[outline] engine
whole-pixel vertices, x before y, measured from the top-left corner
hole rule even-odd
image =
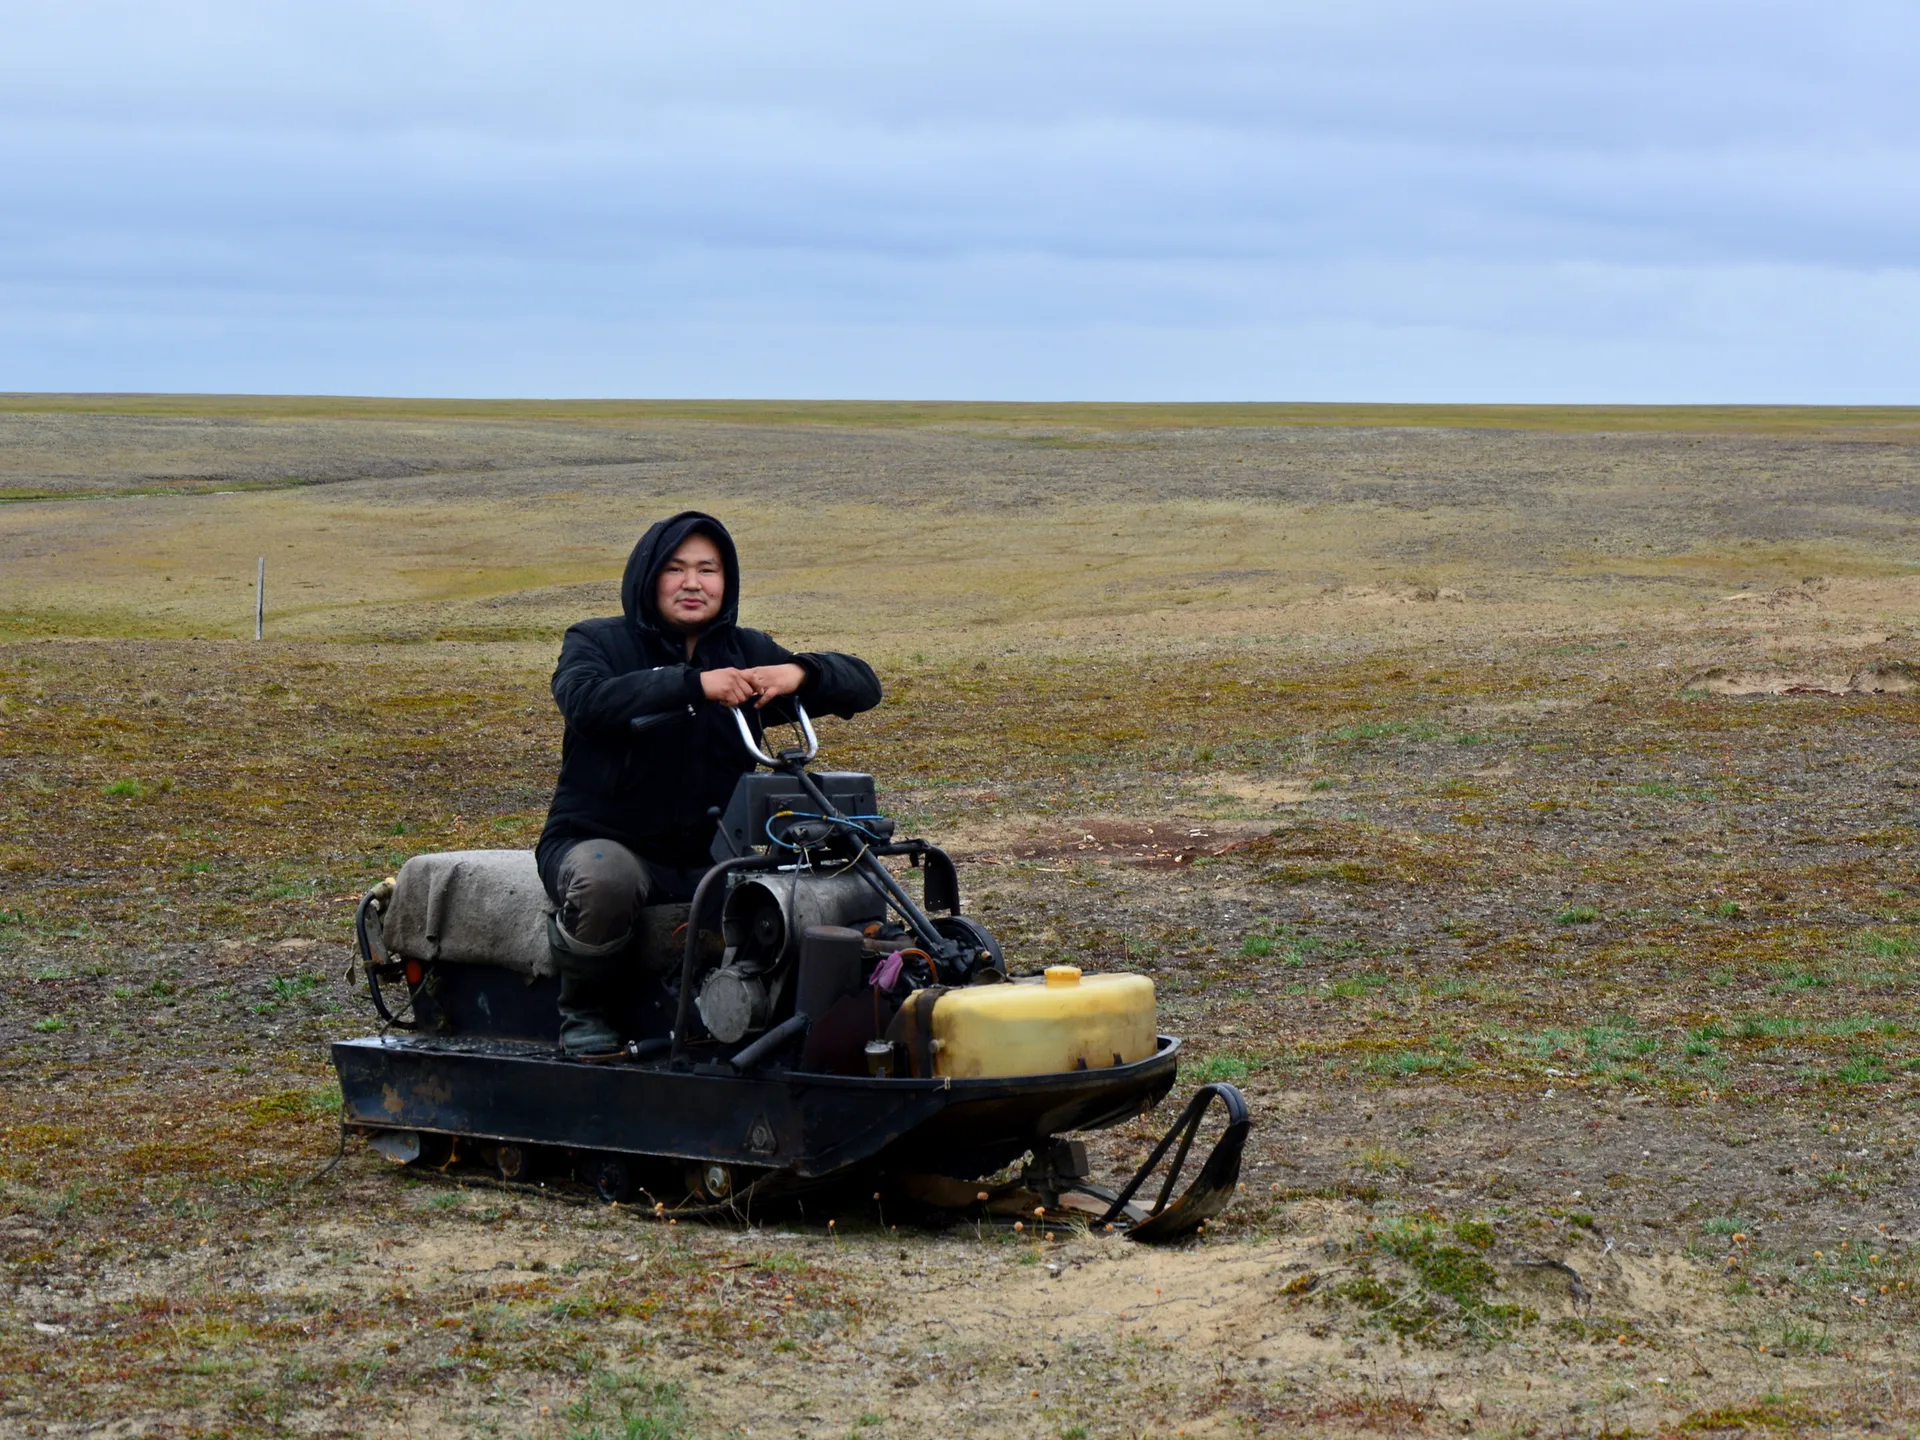
[[[797,971],[802,937],[809,927],[826,926],[862,931],[885,922],[885,905],[879,893],[861,876],[845,871],[821,873],[796,869],[739,878],[727,895],[721,918],[725,948],[721,963],[701,984],[694,1002],[702,1022],[715,1039],[731,1043],[765,1027],[790,997]]]

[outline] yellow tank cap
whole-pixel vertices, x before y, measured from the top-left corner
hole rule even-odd
[[[1083,974],[1079,967],[1067,965],[1047,966],[1044,971],[1045,983],[1050,987],[1078,985]]]

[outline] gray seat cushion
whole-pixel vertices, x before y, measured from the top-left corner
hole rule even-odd
[[[553,908],[540,879],[532,850],[473,850],[420,854],[408,860],[397,876],[394,894],[382,919],[383,939],[389,952],[415,960],[495,964],[531,977],[554,974],[548,950],[547,917]]]
[[[532,978],[555,974],[548,946],[547,919],[554,909],[539,876],[532,850],[472,850],[418,854],[403,865],[381,923],[383,944],[394,956],[434,962],[492,964]],[[664,904],[643,909],[635,958],[645,970],[663,969],[681,959],[687,904]],[[716,949],[719,937],[705,936],[707,950]]]

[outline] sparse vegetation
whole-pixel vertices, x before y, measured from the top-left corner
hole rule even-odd
[[[1491,1226],[1472,1220],[1445,1230],[1428,1219],[1391,1221],[1351,1247],[1356,1278],[1344,1283],[1335,1293],[1361,1307],[1379,1325],[1408,1340],[1429,1345],[1480,1343],[1507,1338],[1539,1317],[1523,1306],[1501,1303],[1492,1298],[1498,1275],[1484,1254],[1495,1241]]]
[[[1245,1058],[1228,1053],[1218,1053],[1208,1056],[1197,1065],[1186,1068],[1183,1072],[1183,1079],[1195,1084],[1205,1084],[1219,1081],[1238,1082],[1245,1081],[1252,1072],[1253,1062]]]
[[[794,1426],[897,1437],[953,1432],[959,1399],[982,1434],[1097,1435],[1112,1394],[1143,1410],[1141,1428],[1414,1433],[1453,1423],[1422,1383],[1388,1388],[1408,1351],[1512,1342],[1533,1390],[1483,1375],[1488,1412],[1515,1432],[1908,1427],[1897,1405],[1784,1391],[1776,1359],[1911,1352],[1919,1280],[1893,1219],[1914,1181],[1920,934],[1909,827],[1887,807],[1911,767],[1911,697],[1681,697],[1699,662],[1856,668],[1913,657],[1907,640],[1839,651],[1825,637],[1900,631],[1909,518],[1872,497],[1903,494],[1920,425],[1862,416],[1877,443],[1833,445],[1833,414],[1723,414],[1680,436],[1630,412],[1510,431],[1266,428],[1277,414],[1100,411],[491,409],[471,429],[442,412],[232,401],[234,426],[178,425],[156,397],[121,450],[5,450],[23,489],[97,498],[0,508],[16,535],[58,522],[62,550],[0,566],[0,972],[0,1251],[11,1286],[0,1346],[0,1419],[78,1428],[152,1411],[199,1433],[716,1434]],[[465,1188],[350,1145],[337,1170],[309,1185],[340,1141],[326,1042],[373,1027],[337,985],[358,891],[423,849],[532,844],[558,750],[547,676],[561,626],[612,604],[630,523],[685,494],[742,522],[752,618],[789,640],[871,653],[890,687],[880,712],[822,728],[833,764],[872,769],[907,828],[955,842],[970,903],[1021,964],[1056,957],[1153,976],[1165,1029],[1187,1038],[1182,1090],[1212,1078],[1244,1086],[1256,1119],[1239,1201],[1153,1282],[1097,1292],[1118,1340],[1058,1340],[1047,1322],[979,1318],[1023,1295],[1070,1315],[1121,1267],[1111,1238],[917,1229],[892,1198],[840,1197],[831,1243],[815,1208],[717,1231],[563,1202],[576,1193]],[[1129,1174],[1171,1115],[1167,1107],[1090,1138],[1098,1177]],[[170,493],[145,558],[125,560],[121,490]],[[253,646],[245,590],[262,549],[290,602]],[[1136,1324],[1212,1325],[1227,1316],[1234,1346],[1157,1347]],[[1306,1332],[1345,1359],[1241,1370],[1264,1354]],[[1242,1304],[1214,1261],[1246,1252],[1267,1286]],[[1692,1413],[1677,1422],[1644,1369],[1682,1381]],[[916,1329],[929,1293],[959,1340]],[[1605,1289],[1626,1255],[1646,1301]],[[1697,499],[1718,484],[1729,497],[1703,529]],[[126,417],[58,422],[122,438]],[[1417,553],[1447,575],[1381,573]],[[1850,577],[1830,595],[1801,586],[1810,571]]]

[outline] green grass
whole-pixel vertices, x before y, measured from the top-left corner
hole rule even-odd
[[[145,788],[138,779],[124,778],[109,783],[101,788],[101,795],[112,798],[142,798],[146,792]]]
[[[1731,1036],[1741,1040],[1768,1039],[1776,1040],[1815,1037],[1845,1039],[1868,1035],[1896,1036],[1905,1030],[1900,1022],[1887,1017],[1867,1013],[1812,1020],[1796,1016],[1739,1016],[1732,1020]]]
[[[1854,946],[1859,952],[1877,959],[1903,959],[1911,957],[1920,951],[1920,941],[1908,936],[1887,935],[1872,931],[1864,931],[1854,938]]]
[[[1238,953],[1244,959],[1274,959],[1286,968],[1299,968],[1314,960],[1366,954],[1367,946],[1361,938],[1353,936],[1332,940],[1270,920],[1261,920],[1242,937]]]
[[[1807,1318],[1788,1318],[1781,1322],[1779,1337],[1773,1348],[1782,1354],[1798,1356],[1825,1355],[1832,1352],[1831,1326],[1827,1321]],[[1782,1397],[1772,1396],[1772,1403],[1780,1403]]]
[[[1373,1174],[1382,1175],[1405,1173],[1411,1169],[1411,1163],[1404,1154],[1389,1147],[1375,1145],[1361,1148],[1358,1159],[1360,1166]]]
[[[1725,1028],[1716,1021],[1710,1021],[1688,1031],[1681,1047],[1683,1055],[1694,1060],[1707,1060],[1719,1057],[1721,1052],[1718,1042],[1726,1037]]]
[[[1563,925],[1590,924],[1595,923],[1601,918],[1598,910],[1589,906],[1576,906],[1565,909],[1555,916],[1556,922]]]
[[[1446,1227],[1433,1218],[1395,1218],[1348,1247],[1356,1277],[1337,1287],[1334,1294],[1359,1306],[1368,1317],[1405,1340],[1432,1345],[1499,1341],[1539,1318],[1530,1309],[1493,1301],[1498,1274],[1486,1255],[1497,1239],[1491,1224],[1467,1219]]]
[[[1774,1039],[1799,1037],[1807,1031],[1807,1022],[1796,1017],[1786,1016],[1746,1016],[1736,1018],[1733,1024],[1733,1036],[1742,1039]]]
[[[578,1427],[570,1431],[568,1440],[679,1440],[693,1432],[693,1418],[689,1413],[683,1388],[678,1383],[655,1380],[638,1374],[603,1370],[593,1375],[585,1392],[566,1408],[566,1418]]]
[[[1386,1052],[1369,1056],[1364,1066],[1369,1072],[1389,1078],[1411,1078],[1423,1075],[1435,1075],[1455,1073],[1468,1067],[1458,1055],[1446,1049],[1410,1049]]]
[[[1652,1078],[1641,1066],[1658,1058],[1668,1047],[1663,1033],[1643,1029],[1631,1015],[1614,1014],[1597,1023],[1576,1027],[1551,1027],[1532,1033],[1523,1032],[1501,1037],[1508,1046],[1517,1047],[1525,1057],[1536,1062],[1558,1066],[1571,1073],[1587,1073],[1597,1078],[1637,1084],[1650,1083]],[[1709,1062],[1716,1057],[1710,1052],[1700,1058]]]
[[[1331,983],[1327,988],[1329,994],[1338,998],[1349,999],[1364,998],[1386,987],[1389,982],[1387,976],[1376,974],[1365,974],[1357,976],[1345,977]]]
[[[1236,1083],[1247,1079],[1253,1070],[1255,1062],[1248,1058],[1228,1053],[1217,1053],[1207,1057],[1188,1071],[1184,1078],[1191,1083],[1198,1085],[1224,1081]]]
[[[1843,1085],[1853,1086],[1876,1085],[1890,1082],[1894,1076],[1881,1055],[1863,1053],[1850,1057],[1833,1070],[1833,1078]]]
[[[1840,1038],[1846,1038],[1872,1034],[1890,1036],[1899,1034],[1904,1029],[1900,1021],[1868,1013],[1859,1015],[1839,1016],[1811,1023],[1810,1032],[1819,1035]]]
[[[338,1086],[327,1085],[311,1089],[278,1091],[264,1095],[252,1101],[247,1107],[248,1116],[257,1123],[264,1123],[338,1114],[342,1103]],[[457,1194],[440,1198],[459,1200]]]
[[[1391,721],[1365,722],[1335,728],[1327,732],[1326,739],[1337,742],[1349,742],[1398,737],[1420,740],[1438,738],[1442,733],[1439,727],[1425,721],[1393,720]]]

